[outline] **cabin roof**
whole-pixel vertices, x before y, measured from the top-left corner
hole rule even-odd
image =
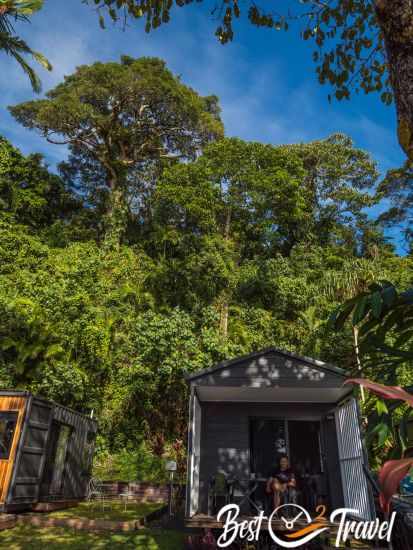
[[[301,355],[274,347],[270,347],[256,352],[220,362],[211,367],[186,375],[186,381],[190,382],[224,369],[235,366],[253,359],[261,357],[265,355],[274,354],[294,359],[307,364],[314,368],[322,371],[326,371],[344,380],[348,374],[343,369],[316,359]]]
[[[38,402],[40,401],[54,406],[60,408],[58,409],[66,410],[74,414],[89,420],[94,423],[97,424],[96,420],[87,413],[80,412],[75,409],[62,405],[54,400],[48,399],[43,396],[33,393],[27,390],[5,389],[0,390],[0,397],[19,397],[34,398]]]
[[[194,389],[200,401],[241,402],[336,403],[353,392],[353,388],[344,385],[346,374],[343,370],[321,361],[279,349],[274,346],[266,349],[219,363],[212,367],[187,375],[187,381]]]

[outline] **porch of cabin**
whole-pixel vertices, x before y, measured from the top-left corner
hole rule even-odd
[[[343,385],[345,377],[338,371],[323,368],[323,364],[282,352],[271,350],[223,364],[190,377],[191,391],[186,521],[189,526],[207,525],[216,520],[216,510],[211,509],[211,481],[219,473],[231,481],[235,480],[245,486],[256,487],[250,498],[259,509],[268,510],[268,496],[265,491],[265,484],[280,455],[287,454],[297,478],[298,503],[306,507],[314,518],[317,504],[325,504],[327,512],[350,504],[360,510],[360,517],[369,518],[373,515],[371,497],[363,469],[365,459],[360,436],[357,405],[349,388]],[[241,515],[256,516],[256,507],[241,497]]]
[[[200,408],[202,420],[199,453],[199,464],[194,467],[199,470],[197,512],[203,514],[212,514],[211,503],[211,482],[218,473],[223,474],[228,481],[256,488],[251,497],[259,509],[267,509],[269,504],[265,488],[266,482],[282,455],[287,455],[297,480],[297,495],[298,503],[314,511],[317,504],[322,503],[329,509],[341,507],[344,503],[334,417],[331,404],[275,403],[248,402],[244,403],[226,402],[207,402],[200,403]],[[254,513],[254,508],[245,503],[240,507],[243,513]]]

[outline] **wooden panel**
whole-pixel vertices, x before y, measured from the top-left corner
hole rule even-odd
[[[21,432],[24,418],[25,409],[27,401],[27,397],[17,396],[0,396],[0,411],[14,411],[18,412],[18,416],[8,461],[0,458],[0,503],[4,503],[6,499],[13,470],[16,453]]]

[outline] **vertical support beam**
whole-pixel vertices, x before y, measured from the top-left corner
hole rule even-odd
[[[198,511],[199,499],[199,485],[200,463],[201,422],[201,407],[196,392],[195,387],[191,385],[188,433],[188,460],[187,464],[188,470],[187,477],[186,500],[186,513],[187,517],[191,517]]]
[[[188,424],[188,432],[187,455],[187,472],[186,495],[186,508],[185,512],[187,518],[191,516],[191,495],[193,472],[193,427],[194,405],[194,399],[195,397],[193,384],[191,384],[190,389],[189,407]]]
[[[194,514],[199,511],[200,473],[200,462],[201,458],[200,454],[201,446],[201,416],[202,412],[200,402],[195,390],[194,399],[194,414],[193,423],[194,427],[193,438],[193,474],[191,496],[191,505],[192,509],[190,513]]]

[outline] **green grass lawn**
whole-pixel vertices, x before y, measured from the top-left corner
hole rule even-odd
[[[125,509],[124,502],[116,501],[106,502],[103,510],[101,503],[95,501],[91,503],[84,502],[75,507],[51,513],[47,515],[54,518],[70,518],[93,519],[119,521],[130,521],[139,519],[144,517],[150,513],[164,506],[164,503],[144,503],[128,502]]]
[[[12,529],[0,531],[0,547],[9,550],[54,550],[65,550],[114,549],[121,548],[157,550],[183,550],[183,534],[175,531],[158,529],[147,529],[129,533],[90,533],[83,531],[60,528],[38,528],[26,525],[20,525]]]

